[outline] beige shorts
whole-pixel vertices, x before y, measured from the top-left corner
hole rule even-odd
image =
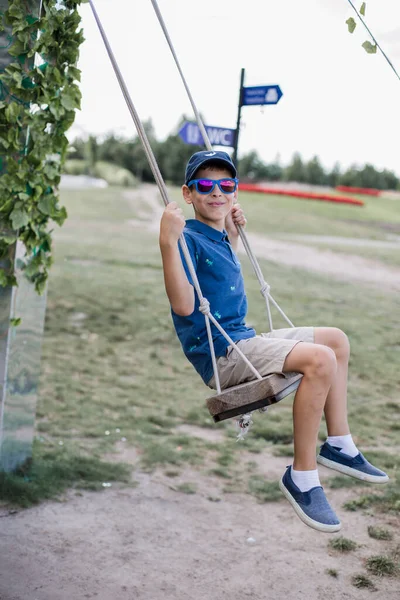
[[[274,373],[282,373],[285,359],[297,343],[302,342],[314,343],[314,327],[281,328],[268,333],[262,333],[252,338],[241,340],[236,344],[262,377]],[[255,375],[232,346],[228,346],[226,355],[217,359],[218,372],[222,389],[230,387],[255,379]],[[209,388],[216,389],[214,375],[208,383]]]

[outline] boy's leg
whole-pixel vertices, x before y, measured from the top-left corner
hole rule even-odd
[[[340,330],[336,328],[315,328],[314,333],[315,342],[326,346],[334,351],[337,363],[337,372],[328,394],[324,410],[327,425],[328,435],[327,441],[322,445],[318,457],[318,462],[330,468],[359,479],[373,483],[386,483],[389,479],[386,473],[370,464],[358,450],[351,436],[347,418],[347,388],[348,366],[350,351],[349,343],[346,335]]]
[[[296,371],[304,374],[296,393],[293,406],[294,444],[294,462],[292,467],[288,467],[280,483],[280,489],[290,503],[301,520],[311,527],[323,532],[334,532],[340,530],[340,522],[330,505],[319,482],[315,452],[320,424],[327,396],[336,375],[337,367],[335,353],[326,346],[304,342],[299,342],[287,356],[284,365],[284,371]]]
[[[315,343],[329,347],[335,354],[337,365],[336,375],[335,376],[326,399],[324,410],[328,433],[328,436],[344,436],[350,433],[347,416],[347,392],[348,370],[348,364],[350,353],[350,346],[346,334],[339,329],[335,328],[314,328]]]
[[[283,370],[303,373],[303,377],[295,396],[293,407],[294,445],[294,470],[303,471],[316,469],[316,457],[315,452],[320,424],[327,397],[337,371],[337,366],[335,354],[331,349],[323,345],[299,342],[286,357]]]

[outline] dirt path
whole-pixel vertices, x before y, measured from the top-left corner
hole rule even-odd
[[[351,495],[350,491],[332,490],[328,496],[343,520],[343,535],[357,542],[359,549],[347,555],[328,550],[329,535],[318,533],[302,524],[287,502],[260,504],[247,495],[221,493],[221,485],[189,471],[181,475],[181,481],[197,481],[197,494],[187,495],[174,491],[171,480],[159,474],[136,474],[138,485],[135,489],[108,489],[100,493],[68,494],[63,502],[50,502],[35,508],[1,518],[0,559],[0,600],[64,600],[94,598],[98,600],[242,600],[247,597],[256,600],[364,600],[371,592],[356,588],[350,583],[353,574],[366,573],[364,563],[366,557],[387,551],[387,543],[373,540],[367,535],[367,526],[379,522],[369,515],[344,511],[341,506]],[[400,579],[375,578],[379,599],[399,600]],[[265,462],[265,469],[273,472],[282,468],[282,459],[271,458]],[[399,522],[386,518],[385,526],[398,534]],[[336,571],[337,577],[330,576],[328,569]]]
[[[258,234],[250,233],[248,237],[254,253],[258,258],[264,258],[277,263],[300,268],[314,272],[332,276],[336,279],[374,285],[374,286],[392,291],[400,291],[400,269],[386,266],[381,262],[368,259],[356,255],[336,253],[330,250],[324,250],[303,244],[271,239]],[[242,247],[239,252],[244,253],[245,251]]]
[[[400,269],[385,265],[381,262],[361,257],[357,255],[336,253],[331,250],[326,250],[302,243],[284,240],[272,239],[262,235],[248,232],[247,236],[252,249],[256,257],[265,259],[278,263],[332,276],[337,279],[347,281],[355,281],[391,291],[400,291]],[[157,187],[153,185],[143,185],[136,191],[130,191],[125,193],[140,219],[129,221],[134,226],[147,227],[149,231],[158,232],[159,228],[159,221],[163,210]],[[371,240],[370,247],[376,247],[376,240]],[[398,245],[400,252],[400,243],[391,242],[390,247]],[[244,247],[240,244],[239,253],[245,253]],[[144,204],[147,210],[140,208]],[[354,241],[350,239],[350,244]]]

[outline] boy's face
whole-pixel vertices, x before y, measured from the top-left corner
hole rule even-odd
[[[225,217],[231,212],[232,207],[236,201],[238,190],[232,193],[225,193],[221,191],[218,185],[215,185],[213,190],[207,194],[197,192],[195,184],[190,187],[183,185],[182,190],[184,199],[187,204],[193,204],[196,219],[212,227],[221,231],[225,228]],[[231,179],[232,175],[228,169],[222,168],[209,167],[205,166],[197,171],[195,175],[195,179],[208,179],[212,180]]]

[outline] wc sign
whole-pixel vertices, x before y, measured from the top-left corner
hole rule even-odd
[[[236,130],[232,129],[204,125],[206,131],[209,139],[212,146],[223,146],[232,147],[234,146],[235,134]],[[196,122],[185,122],[178,133],[184,143],[194,145],[205,145],[199,128]]]

